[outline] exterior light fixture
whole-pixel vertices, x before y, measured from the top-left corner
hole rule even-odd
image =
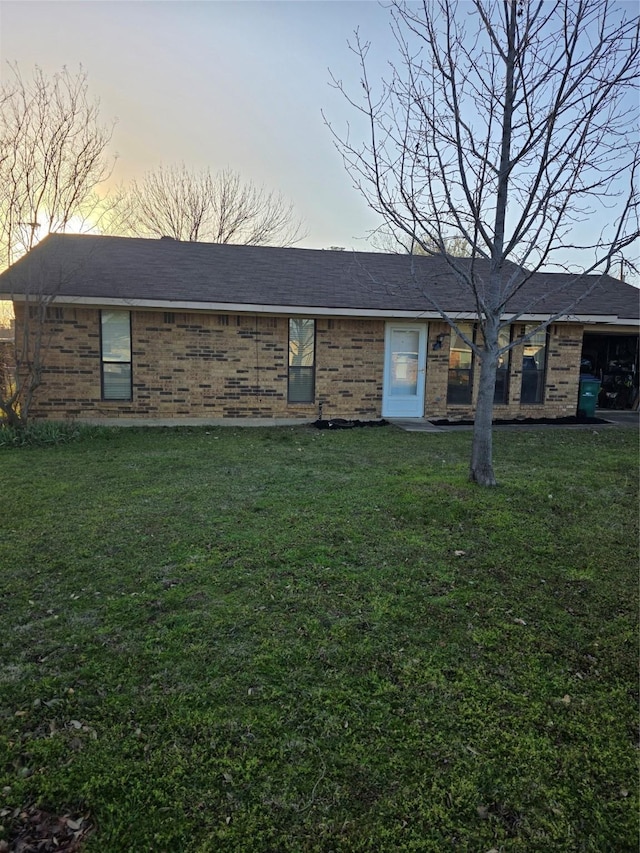
[[[432,351],[436,351],[441,349],[445,338],[448,336],[448,333],[441,333],[437,335],[436,339],[432,345]]]

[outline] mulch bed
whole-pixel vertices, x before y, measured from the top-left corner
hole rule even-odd
[[[558,426],[569,425],[601,425],[609,423],[607,420],[595,417],[566,416],[558,418],[533,418],[499,419],[493,420],[493,426],[507,425],[511,426],[526,425],[554,425]],[[389,425],[386,419],[375,420],[352,420],[340,418],[332,419],[318,419],[310,425],[315,428],[332,430],[365,427],[377,427]],[[474,421],[469,419],[463,420],[429,419],[434,426],[466,426],[473,425]]]
[[[567,425],[601,425],[609,423],[607,420],[595,417],[566,416],[558,418],[529,418],[507,419],[493,419],[493,426],[510,425],[554,425],[558,426]],[[469,419],[452,421],[447,419],[433,420],[429,419],[431,423],[436,426],[462,426],[473,425],[474,421]]]
[[[339,418],[333,419],[318,419],[310,425],[319,429],[349,429],[363,427],[378,427],[385,426],[389,423],[385,419],[370,421],[354,420],[350,420]]]

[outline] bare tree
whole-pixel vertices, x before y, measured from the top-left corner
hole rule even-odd
[[[445,254],[457,257],[469,257],[470,249],[468,242],[462,237],[458,236],[443,237],[438,244],[428,235],[423,235],[420,241],[416,241],[403,232],[392,232],[386,229],[378,229],[372,236],[372,243],[376,248],[388,253],[399,254],[434,255]],[[428,253],[423,246],[423,243],[429,247]]]
[[[99,103],[89,98],[87,77],[81,68],[75,75],[65,69],[49,78],[37,67],[30,81],[23,78],[15,64],[10,67],[10,79],[0,88],[0,270],[9,266],[47,234],[65,231],[72,219],[84,220],[97,211],[101,203],[95,189],[111,175],[107,149],[112,137],[113,125],[102,125],[99,118]],[[46,349],[45,320],[53,297],[43,295],[43,281],[34,281],[23,305],[24,312],[11,366],[3,372],[9,378],[0,389],[0,411],[9,422],[19,426],[26,423],[33,393],[40,382]]]
[[[288,247],[301,239],[301,224],[295,217],[292,205],[279,194],[267,191],[251,182],[244,182],[238,173],[227,169],[212,176],[210,170],[194,171],[180,165],[159,168],[146,173],[140,181],[134,179],[124,192],[117,217],[112,220],[110,231],[147,237],[168,236],[178,240],[261,245],[274,244]]]
[[[50,296],[39,298],[33,295],[19,309],[23,314],[17,327],[21,330],[16,336],[12,347],[2,350],[9,354],[8,360],[0,359],[0,421],[4,419],[8,425],[19,428],[26,426],[33,396],[42,379],[42,374],[45,367],[45,356],[51,334],[45,331],[52,300]]]
[[[351,47],[361,66],[361,96],[350,96],[340,80],[333,82],[366,122],[365,143],[333,132],[349,173],[368,202],[394,232],[404,234],[427,254],[443,253],[456,281],[469,292],[474,304],[479,332],[474,341],[422,287],[425,296],[481,361],[470,470],[472,481],[495,486],[491,427],[497,364],[502,355],[567,313],[576,304],[575,285],[581,282],[583,298],[598,282],[611,265],[638,236],[637,201],[634,185],[638,171],[637,92],[639,20],[636,7],[599,0],[503,0],[475,0],[471,3],[426,0],[421,5],[392,3],[392,26],[400,57],[378,89],[369,80],[367,58],[370,46],[357,35]],[[505,343],[500,332],[550,294],[539,291],[526,308],[509,308],[517,293],[521,299],[533,273],[555,267],[571,271],[555,299],[563,308],[523,336]],[[455,235],[469,245],[465,262],[446,252],[446,240]],[[579,266],[569,269],[566,262],[579,254]]]
[[[0,269],[8,266],[48,233],[63,232],[74,217],[84,220],[96,210],[100,202],[95,189],[112,174],[106,151],[113,134],[113,126],[99,123],[99,102],[89,99],[87,76],[82,69],[74,75],[65,68],[50,79],[37,67],[31,80],[25,80],[15,64],[10,67],[11,74],[0,95]]]

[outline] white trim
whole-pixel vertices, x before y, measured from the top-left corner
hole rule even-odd
[[[313,317],[344,317],[425,320],[443,320],[442,316],[436,311],[428,310],[361,309],[357,308],[316,306],[248,304],[238,303],[188,301],[61,296],[55,296],[50,303],[95,306],[102,306],[176,311],[245,314],[260,314]],[[555,318],[554,323],[568,322],[586,325],[599,324],[636,326],[640,324],[640,320],[632,318],[621,318],[617,315],[578,315],[573,314]],[[528,313],[517,317],[513,323],[540,322],[548,321],[549,313],[538,314]],[[454,321],[477,320],[477,315],[473,312],[448,312],[449,317]],[[27,301],[28,297],[22,294],[0,294],[0,298],[12,301]],[[501,319],[509,319],[511,315],[507,313]]]

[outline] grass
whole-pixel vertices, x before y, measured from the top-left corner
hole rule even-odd
[[[58,814],[90,815],[96,828],[83,849],[90,851],[239,851],[291,853],[377,851],[629,851],[637,849],[637,435],[633,429],[508,431],[496,433],[497,490],[482,490],[466,482],[470,433],[408,434],[391,428],[337,432],[288,429],[103,430],[60,446],[0,450],[4,501],[0,521],[0,789],[5,838],[12,837],[17,811],[32,803]]]

